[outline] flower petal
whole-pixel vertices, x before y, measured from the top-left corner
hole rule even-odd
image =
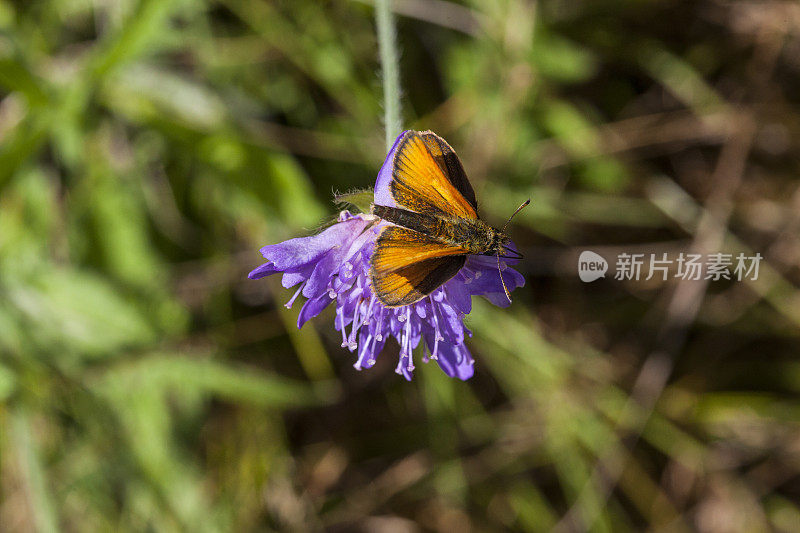
[[[316,298],[307,300],[301,309],[298,318],[297,327],[299,329],[310,319],[318,315],[332,300],[327,293],[325,293]]]
[[[450,280],[445,286],[448,302],[460,313],[465,314],[469,314],[471,310],[471,298],[472,292],[471,287],[459,280]]]
[[[374,204],[392,207],[397,207],[391,194],[390,187],[392,179],[392,167],[395,153],[400,139],[410,130],[405,130],[396,139],[385,160],[378,174],[374,191]]]
[[[249,273],[248,276],[249,279],[257,280],[277,272],[279,271],[272,262],[268,262],[261,265]]]
[[[467,266],[476,272],[473,279],[467,286],[471,294],[476,295],[481,295],[498,294],[503,295],[503,299],[508,303],[504,293],[502,283],[497,268],[496,261],[487,266],[478,256],[473,256],[468,259]],[[523,275],[508,266],[503,272],[503,278],[509,291],[524,286],[525,281]]]
[[[442,370],[450,377],[456,377],[462,380],[469,380],[474,374],[474,362],[469,351],[464,344],[455,345],[447,343],[440,343],[438,347],[438,353],[437,362]],[[429,350],[433,346],[429,343]]]
[[[305,280],[309,277],[308,269],[304,269],[299,272],[289,272],[285,273],[282,277],[282,286],[285,288],[290,288]]]
[[[313,236],[291,239],[278,244],[265,246],[260,251],[265,258],[273,262],[278,270],[284,271],[291,270],[297,270],[320,259],[324,254],[336,246],[340,246],[349,241],[348,237],[354,237],[362,232],[367,222],[362,217],[356,217],[337,223],[327,228],[322,232]]]
[[[439,322],[440,330],[444,338],[451,344],[463,344],[464,340],[464,329],[462,316],[450,305],[441,304],[438,307],[441,317]]]
[[[314,298],[323,293],[327,293],[327,288],[332,277],[340,268],[350,252],[351,244],[362,236],[367,225],[368,221],[362,218],[358,218],[339,223],[338,225],[347,224],[352,220],[359,222],[356,224],[349,224],[350,232],[343,241],[337,244],[326,253],[319,259],[310,276],[306,285],[303,289],[303,295],[309,298]]]

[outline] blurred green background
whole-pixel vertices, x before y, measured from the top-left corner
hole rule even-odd
[[[356,372],[353,355],[339,347],[330,309],[298,331],[278,279],[251,281],[245,275],[261,262],[258,247],[312,232],[335,214],[331,192],[371,186],[384,156],[383,105],[372,2],[344,0],[0,0],[0,531],[550,531],[796,531],[800,529],[800,159],[800,3],[777,1],[396,0],[404,126],[439,132],[460,153],[487,220],[498,226],[524,198],[534,198],[510,231],[527,258],[518,266],[528,280],[507,311],[477,300],[468,319],[477,375],[466,383],[448,379],[435,365],[419,365],[411,384],[393,373],[398,347],[388,346],[373,370]],[[765,258],[756,282],[578,281],[576,256],[586,248],[613,260],[617,253],[760,252]]]

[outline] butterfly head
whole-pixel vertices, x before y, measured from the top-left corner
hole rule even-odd
[[[492,243],[490,247],[484,255],[497,256],[500,258],[515,259],[522,259],[523,257],[519,252],[510,246],[511,241],[510,237],[500,230],[492,228],[493,230]]]
[[[491,244],[485,255],[497,256],[505,257],[510,251],[512,254],[516,252],[508,247],[511,238],[501,230],[495,228],[491,228],[492,233],[491,238]]]

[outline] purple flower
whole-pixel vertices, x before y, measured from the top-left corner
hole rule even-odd
[[[343,210],[335,224],[314,236],[292,239],[278,244],[265,246],[260,251],[268,261],[251,272],[248,278],[257,279],[279,272],[283,272],[282,283],[285,288],[298,287],[285,306],[290,308],[301,294],[306,298],[298,318],[298,329],[332,302],[336,304],[335,328],[342,334],[342,346],[357,354],[356,370],[373,366],[389,337],[394,337],[400,345],[400,356],[396,371],[410,381],[414,368],[413,351],[424,339],[423,362],[435,359],[447,375],[465,380],[473,375],[473,360],[465,344],[465,336],[472,334],[463,324],[463,317],[471,311],[471,296],[483,295],[497,306],[508,306],[497,268],[496,258],[492,256],[469,256],[463,268],[452,278],[423,299],[411,305],[391,308],[383,306],[371,292],[369,281],[369,262],[378,235],[387,222],[368,214],[355,215]],[[397,145],[396,141],[379,173],[374,194],[376,204],[393,206],[394,202],[388,192],[392,158]],[[524,285],[524,277],[501,261],[504,278],[509,291]]]

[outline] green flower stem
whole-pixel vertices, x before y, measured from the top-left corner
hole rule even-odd
[[[391,10],[391,0],[375,0],[376,20],[384,95],[385,129],[387,152],[391,147],[394,140],[402,128],[400,113],[401,108],[400,97],[399,63],[393,14]]]

